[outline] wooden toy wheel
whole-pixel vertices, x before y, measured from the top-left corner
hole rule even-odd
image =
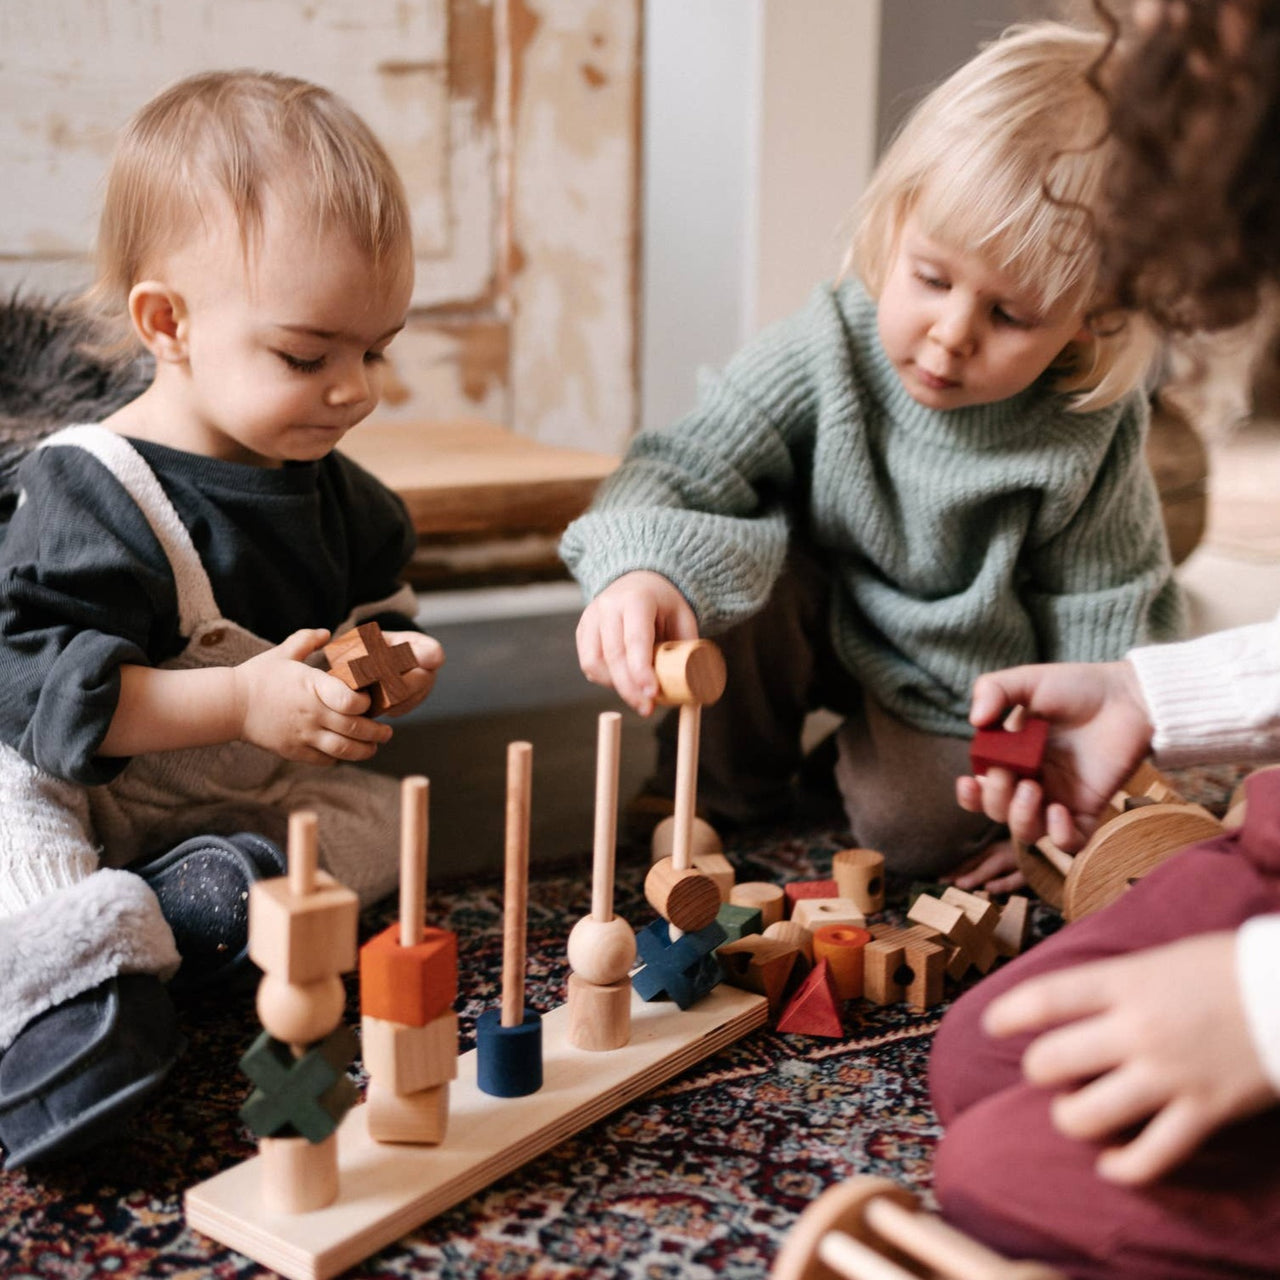
[[[865,1175],[831,1186],[809,1205],[791,1230],[776,1258],[771,1273],[771,1280],[840,1280],[839,1273],[820,1260],[818,1247],[829,1232],[837,1231],[856,1239],[863,1239],[867,1233],[864,1217],[866,1205],[876,1197],[887,1196],[907,1210],[916,1208],[916,1197],[890,1180]]]
[[[1080,919],[1112,903],[1135,882],[1173,854],[1190,845],[1222,834],[1222,825],[1207,810],[1195,805],[1154,803],[1135,808],[1107,823],[1075,858],[1063,886],[1063,914],[1068,921]]]

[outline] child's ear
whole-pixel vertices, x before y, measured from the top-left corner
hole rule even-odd
[[[131,321],[140,339],[157,361],[178,362],[185,360],[187,352],[187,329],[185,305],[181,295],[168,286],[158,281],[148,280],[134,285],[129,293],[128,304]]]

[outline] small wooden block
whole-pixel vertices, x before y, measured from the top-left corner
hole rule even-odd
[[[1010,896],[1000,910],[1000,919],[991,938],[999,956],[1011,958],[1020,954],[1025,947],[1029,929],[1030,919],[1029,911],[1030,900],[1023,895],[1015,894]]]
[[[365,1113],[369,1135],[379,1142],[433,1145],[441,1143],[446,1135],[449,1110],[449,1083],[444,1083],[417,1092],[401,1094],[382,1086],[372,1079],[367,1087]]]
[[[720,647],[710,640],[668,641],[657,646],[652,660],[660,692],[655,700],[661,705],[712,705],[722,696],[727,682],[727,668]]]
[[[687,932],[696,932],[714,922],[721,905],[719,889],[711,878],[691,868],[677,869],[671,858],[665,858],[652,865],[645,879],[644,890],[646,899],[659,915],[676,927]]]
[[[763,923],[759,908],[725,903],[720,908],[717,914],[716,921],[723,930],[727,940],[731,941],[749,935],[763,932]]]
[[[792,881],[785,884],[783,888],[786,899],[788,917],[792,916],[796,905],[801,901],[813,898],[836,898],[841,897],[836,880],[832,879]]]
[[[774,923],[763,931],[763,936],[781,941],[797,948],[805,959],[807,966],[813,964],[813,932],[791,919]]]
[[[837,851],[833,856],[832,870],[837,888],[836,896],[852,900],[867,916],[884,910],[885,885],[884,874],[884,855],[874,850],[859,847]]]
[[[502,1025],[502,1011],[496,1008],[485,1010],[477,1019],[475,1029],[476,1040],[477,1086],[483,1093],[502,1098],[522,1097],[541,1090],[543,1082],[542,1019],[538,1011],[525,1007],[521,1023],[509,1026]]]
[[[762,928],[766,928],[772,924],[783,920],[785,915],[785,896],[781,886],[763,881],[750,881],[737,884],[731,889],[729,900],[732,904],[758,908],[761,914]]]
[[[588,982],[576,973],[570,973],[568,983],[567,1002],[569,1014],[568,1040],[576,1048],[594,1052],[616,1050],[627,1044],[630,1037],[632,988],[629,980],[603,985]]]
[[[838,898],[808,898],[795,903],[791,919],[812,931],[825,925],[846,925],[865,928],[866,919],[855,903],[849,900]]]
[[[750,935],[734,942],[724,944],[715,952],[725,981],[737,987],[764,995],[769,1001],[770,1016],[776,1016],[791,982],[792,973],[801,953],[791,945],[759,935]]]
[[[944,977],[949,953],[944,945],[927,936],[919,936],[923,931],[912,930],[913,937],[906,939],[904,950],[904,963],[911,972],[911,977],[905,985],[904,999],[912,1009],[922,1012],[941,1001],[944,993]]]
[[[883,1006],[900,1002],[905,997],[905,988],[898,976],[905,960],[905,942],[900,935],[904,930],[892,929],[878,935],[873,934],[873,940],[864,948],[864,997],[871,1003]]]
[[[318,1143],[333,1133],[342,1117],[356,1101],[356,1089],[346,1071],[356,1048],[355,1032],[344,1024],[296,1058],[288,1045],[263,1032],[240,1059],[240,1067],[257,1087],[241,1107],[240,1116],[258,1137],[299,1136]]]
[[[370,714],[381,714],[405,699],[409,693],[409,687],[401,676],[416,666],[412,646],[406,642],[391,646],[386,643],[378,623],[367,622],[335,638],[324,649],[331,673],[355,691],[366,690],[371,698]]]
[[[837,995],[833,985],[828,964],[819,960],[778,1019],[777,1028],[780,1032],[811,1035],[840,1039],[844,1033]]]
[[[993,934],[999,919],[999,908],[989,900],[954,886],[947,886],[941,896],[942,901],[960,907],[972,924],[981,932]]]
[[[384,1090],[400,1094],[412,1094],[444,1084],[456,1077],[458,1053],[458,1017],[451,1009],[421,1027],[389,1021],[366,1014],[362,1018],[362,1058],[371,1078]]]
[[[722,905],[730,900],[729,896],[735,881],[735,870],[724,853],[714,852],[701,853],[694,851],[691,855],[691,862],[694,869],[711,878],[717,887]]]
[[[976,777],[986,773],[989,768],[998,767],[1008,769],[1017,778],[1033,778],[1039,775],[1049,729],[1049,722],[1039,717],[1025,716],[1022,727],[1017,730],[1008,730],[1002,727],[978,729],[970,743],[970,763],[972,772]]]
[[[989,933],[981,932],[972,924],[964,910],[955,904],[922,893],[908,911],[908,919],[931,928],[956,945],[958,949],[948,964],[947,973],[958,980],[972,965],[985,975],[994,964],[997,954]]]
[[[287,876],[254,882],[249,891],[249,957],[267,974],[289,983],[307,984],[355,969],[359,906],[356,895],[324,872],[316,871],[314,892],[299,896],[291,895]]]
[[[365,943],[360,952],[360,996],[362,1014],[422,1028],[452,1008],[457,995],[458,971],[458,950],[456,933],[426,926],[421,943],[407,948],[400,943],[398,921]]]
[[[873,939],[871,933],[865,928],[847,925],[826,925],[813,930],[813,943],[815,962],[827,961],[837,995],[843,1000],[861,998],[864,987],[865,946]]]

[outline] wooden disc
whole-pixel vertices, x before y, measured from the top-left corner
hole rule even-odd
[[[1068,921],[1080,919],[1112,903],[1136,881],[1173,854],[1190,845],[1222,834],[1222,825],[1207,810],[1195,805],[1155,803],[1132,809],[1104,825],[1076,857],[1063,886],[1063,914]]]
[[[839,1231],[857,1240],[865,1241],[868,1234],[863,1218],[866,1203],[879,1196],[889,1197],[908,1210],[916,1208],[916,1196],[890,1180],[868,1176],[858,1176],[828,1188],[809,1205],[788,1234],[774,1262],[769,1280],[843,1280],[818,1258],[818,1244],[829,1231]]]

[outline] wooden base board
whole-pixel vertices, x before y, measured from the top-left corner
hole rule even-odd
[[[334,1276],[661,1083],[765,1024],[768,1004],[764,997],[723,985],[685,1012],[669,1002],[646,1003],[633,994],[631,1041],[625,1047],[603,1053],[577,1049],[568,1040],[568,1007],[561,1006],[543,1018],[544,1086],[539,1092],[522,1098],[496,1098],[478,1091],[474,1050],[460,1057],[458,1077],[451,1086],[449,1122],[445,1142],[435,1148],[379,1144],[368,1136],[363,1104],[351,1110],[338,1130],[339,1195],[335,1204],[300,1215],[272,1214],[262,1206],[260,1157],[251,1158],[188,1190],[184,1201],[188,1225],[293,1280],[320,1280]]]

